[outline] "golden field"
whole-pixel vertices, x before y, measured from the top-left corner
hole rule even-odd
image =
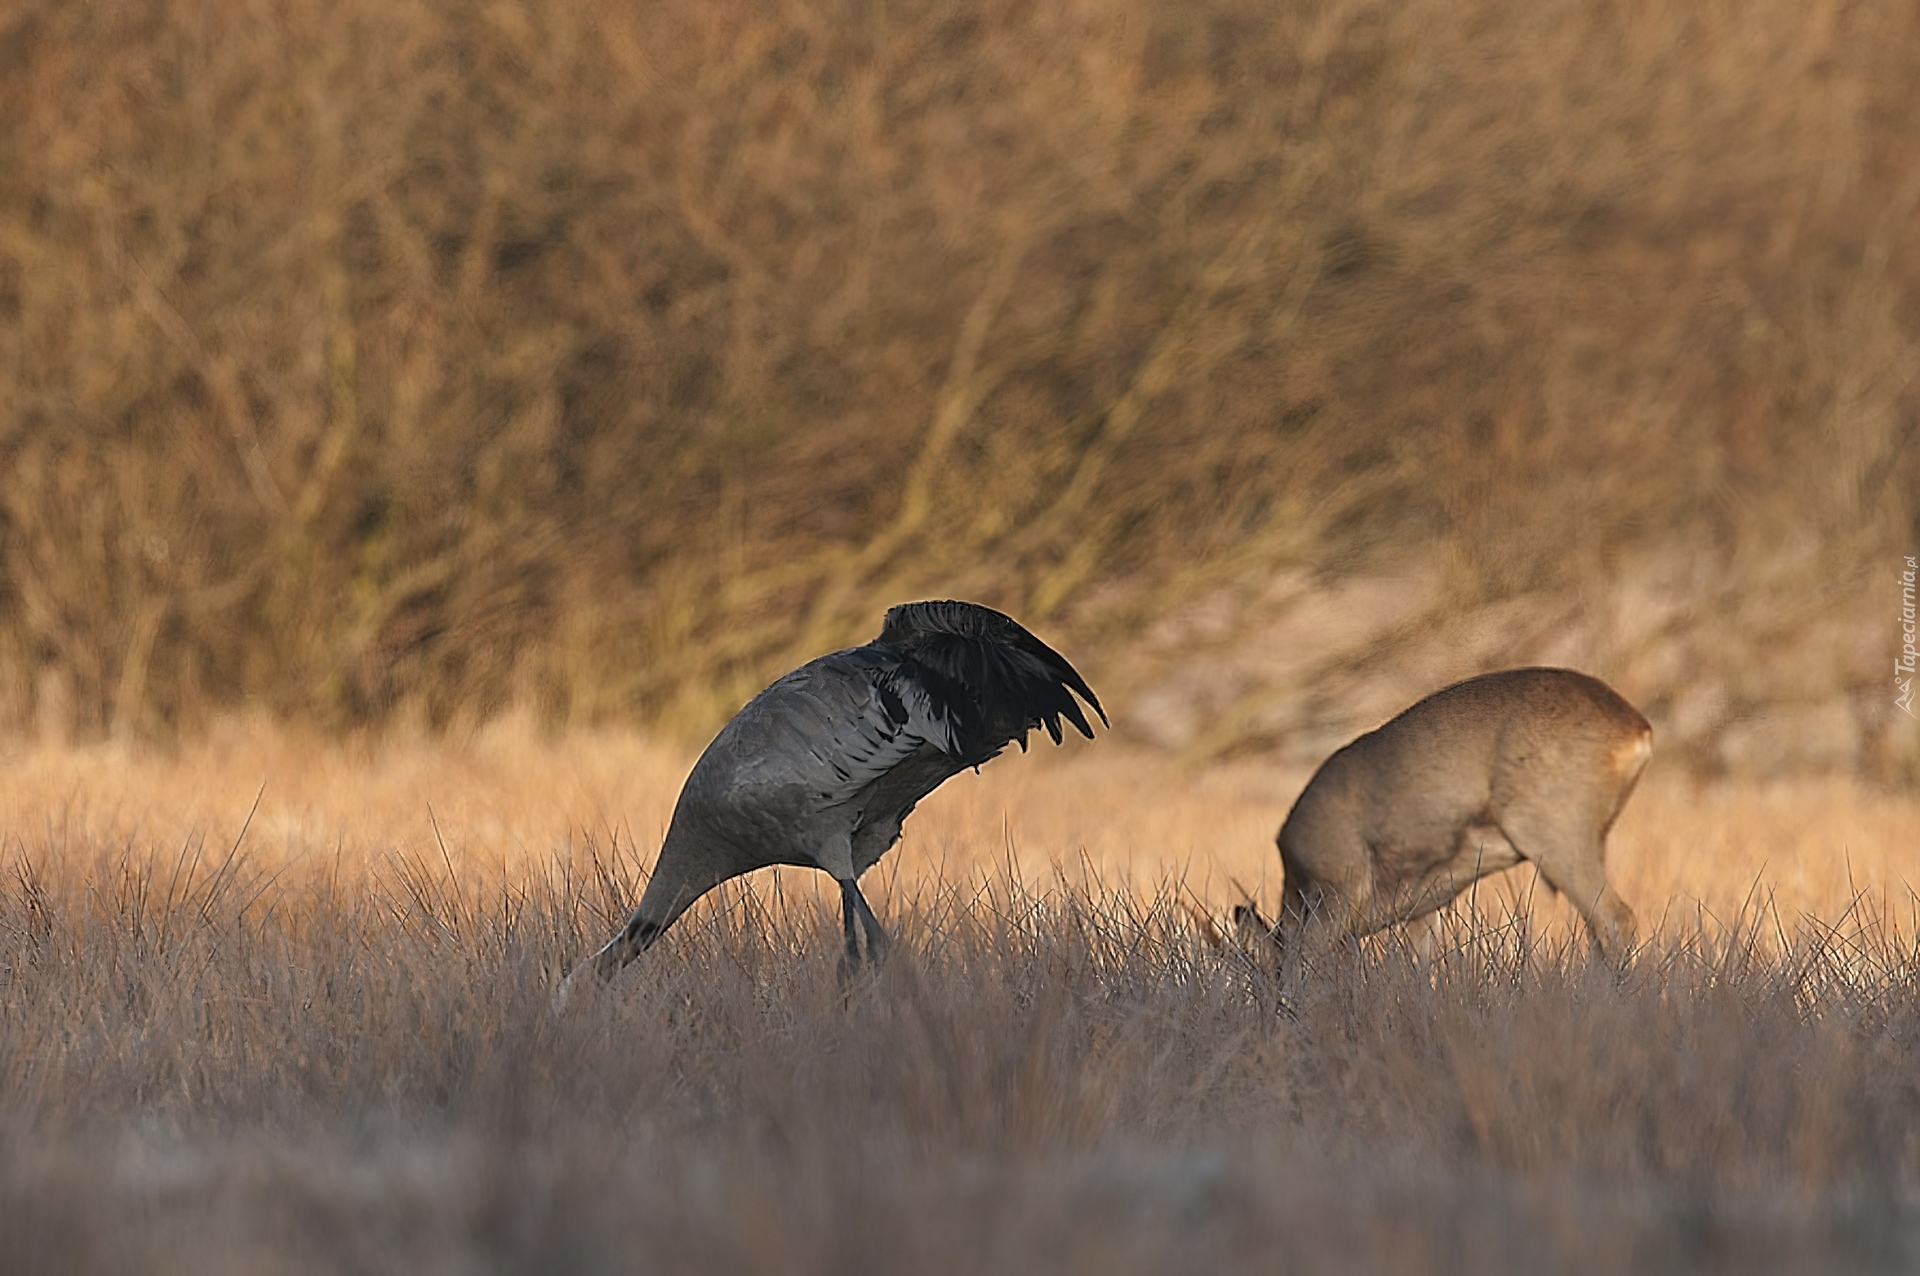
[[[8,754],[0,918],[0,1240],[33,1270],[972,1270],[1627,1271],[1876,1270],[1904,1265],[1920,1215],[1920,1107],[1914,1086],[1918,802],[1847,779],[1699,784],[1656,769],[1615,830],[1612,872],[1655,933],[1622,975],[1593,960],[1562,903],[1540,899],[1525,868],[1485,882],[1430,964],[1391,939],[1327,957],[1284,990],[1212,934],[1246,887],[1271,907],[1279,867],[1269,839],[1303,775],[1254,761],[1192,768],[1103,739],[999,760],[938,790],[866,885],[897,946],[874,980],[837,990],[838,921],[820,873],[765,872],[712,896],[611,987],[552,1010],[555,977],[606,937],[638,893],[689,755],[627,734],[551,738],[523,720],[499,722],[466,740],[343,744],[253,722],[164,755],[117,745]]]
[[[693,754],[625,732],[550,736],[523,718],[506,718],[461,741],[379,739],[348,744],[259,722],[230,722],[199,743],[164,753],[110,744],[86,748],[32,748],[8,755],[0,790],[13,852],[80,870],[102,848],[126,847],[140,856],[198,841],[220,850],[237,841],[253,869],[378,878],[402,865],[423,865],[437,881],[451,872],[488,891],[598,859],[618,864],[624,882],[651,864]],[[1193,766],[1116,743],[1103,732],[1099,743],[1045,744],[951,780],[917,808],[900,846],[875,870],[867,888],[876,900],[911,901],[920,891],[1011,876],[1033,892],[1062,888],[1127,890],[1147,897],[1177,884],[1182,899],[1217,919],[1249,895],[1271,916],[1281,876],[1273,836],[1311,770],[1252,760]],[[1661,917],[1686,932],[1703,916],[1729,922],[1763,904],[1789,929],[1806,917],[1834,925],[1865,903],[1911,934],[1914,884],[1920,883],[1920,800],[1846,777],[1701,782],[1656,764],[1609,838],[1609,875],[1651,929]],[[1505,918],[1523,901],[1550,928],[1580,924],[1524,867],[1481,884],[1481,910]],[[823,875],[786,869],[781,889],[810,898]],[[772,872],[753,879],[765,892]]]

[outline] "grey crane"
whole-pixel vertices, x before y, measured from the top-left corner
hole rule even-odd
[[[888,938],[858,888],[857,879],[899,839],[904,818],[948,777],[991,760],[1016,740],[1025,751],[1028,731],[1044,726],[1056,745],[1062,741],[1061,717],[1091,740],[1093,731],[1075,692],[1110,726],[1096,695],[1069,662],[1010,617],[993,609],[957,600],[901,604],[887,611],[879,636],[867,644],[822,655],[780,678],[747,703],[708,744],[684,783],[649,884],[622,930],[589,961],[603,983],[650,946],[694,901],[724,881],[764,866],[789,865],[820,868],[840,883],[845,937],[842,978],[862,964],[858,935],[864,933],[869,961],[884,955]]]

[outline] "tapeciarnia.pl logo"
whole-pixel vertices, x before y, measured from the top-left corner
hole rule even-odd
[[[1901,575],[1902,589],[1901,621],[1903,644],[1895,665],[1896,705],[1911,716],[1915,716],[1913,707],[1914,691],[1913,684],[1917,659],[1920,655],[1916,650],[1916,556],[1905,556],[1905,569]]]

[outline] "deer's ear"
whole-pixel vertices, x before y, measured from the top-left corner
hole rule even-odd
[[[1191,901],[1186,901],[1186,909],[1194,921],[1200,937],[1212,948],[1219,949],[1226,943],[1226,937],[1210,914]]]

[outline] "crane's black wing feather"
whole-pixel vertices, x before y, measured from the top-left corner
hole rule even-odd
[[[1043,726],[1056,744],[1062,741],[1062,716],[1089,739],[1094,732],[1074,693],[1086,701],[1105,724],[1110,725],[1096,695],[1068,661],[1010,617],[980,605],[955,601],[935,601],[899,605],[888,611],[877,644],[897,648],[909,664],[901,673],[920,683],[949,719],[957,723],[964,757],[985,760],[1016,738],[1024,750],[1027,730]]]

